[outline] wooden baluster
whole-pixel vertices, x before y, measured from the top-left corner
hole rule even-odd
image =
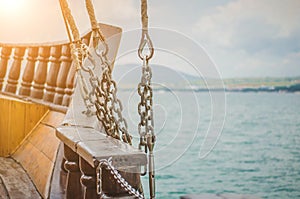
[[[50,53],[50,47],[41,47],[39,50],[39,55],[38,60],[39,62],[34,76],[34,80],[33,89],[31,93],[31,97],[38,99],[42,99],[43,97],[45,85],[47,74],[47,69]]]
[[[23,57],[25,53],[26,48],[22,47],[17,47],[19,48],[15,48],[14,53],[14,59],[10,70],[9,73],[7,84],[6,88],[5,89],[6,92],[16,93],[17,88],[19,79],[22,62]]]
[[[64,156],[66,160],[64,166],[68,173],[67,176],[66,196],[67,199],[81,199],[82,197],[82,187],[80,182],[81,174],[79,167],[79,157],[77,153],[76,153],[70,148],[66,145],[64,145]]]
[[[80,178],[81,183],[84,187],[84,198],[87,199],[97,199],[98,197],[96,186],[96,169],[89,165],[89,163],[85,161],[81,156],[79,161],[80,167],[80,169],[82,173],[81,180]]]
[[[0,69],[0,91],[1,91],[3,86],[4,80],[6,74],[8,62],[10,55],[12,50],[11,47],[2,47],[1,52]]]
[[[65,106],[69,106],[72,94],[73,94],[75,85],[76,69],[75,65],[73,64],[72,64],[69,72],[68,75],[67,79],[65,92],[66,94],[64,95],[62,105]]]
[[[33,91],[32,89],[31,95],[33,98],[42,99],[43,97],[43,96],[45,85],[47,74],[47,69],[50,53],[50,47],[41,47],[39,50],[39,54],[38,61],[39,61],[36,72],[34,78]]]
[[[57,85],[55,97],[54,95],[54,103],[57,104],[62,104],[64,93],[65,95],[66,84],[68,73],[70,69],[71,63],[72,62],[70,49],[69,44],[62,46],[62,53],[60,69],[58,73],[58,76],[56,84]]]
[[[38,53],[38,49],[37,47],[33,47],[28,49],[27,62],[26,67],[25,67],[22,79],[21,86],[19,94],[25,96],[30,96],[31,88],[33,80],[35,68],[35,66],[37,59]]]
[[[55,46],[51,48],[51,56],[50,61],[51,63],[49,71],[47,78],[46,88],[46,92],[43,99],[46,101],[51,102],[53,102],[54,98],[57,80],[57,77],[59,70],[60,67],[61,45],[58,46]]]

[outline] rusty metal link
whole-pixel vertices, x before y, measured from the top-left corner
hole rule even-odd
[[[76,63],[76,67],[79,76],[80,92],[87,110],[82,112],[88,116],[96,115],[98,119],[103,125],[108,135],[118,139],[122,138],[123,141],[127,143],[132,144],[132,138],[128,132],[128,126],[126,121],[122,115],[122,110],[123,108],[121,102],[117,97],[117,87],[115,81],[112,80],[111,75],[111,70],[112,66],[107,57],[108,46],[105,42],[101,42],[95,50],[95,52],[100,61],[102,72],[101,78],[95,74],[96,62],[90,52],[88,47],[82,43],[76,43],[72,44],[72,54]],[[84,77],[83,73],[88,73],[89,87],[87,81]],[[90,63],[86,64],[87,59]]]
[[[153,136],[154,136],[153,128],[154,124],[153,119],[153,102],[152,97],[153,99],[153,93],[151,85],[152,71],[149,65],[146,57],[144,57],[142,70],[142,74],[141,81],[138,86],[138,95],[139,93],[141,99],[139,104],[138,105],[138,112],[140,116],[140,122],[138,126],[139,133],[142,138],[140,144],[141,146],[146,145],[146,138],[150,133],[152,137]]]
[[[101,198],[107,198],[107,197],[103,191],[102,188],[102,170],[103,168],[108,170],[115,180],[120,186],[122,188],[126,191],[131,195],[133,195],[137,198],[139,199],[143,199],[145,198],[143,194],[144,193],[141,193],[129,184],[114,167],[112,164],[112,158],[108,158],[110,159],[104,159],[100,160],[99,164],[96,171],[97,175],[96,183],[97,187],[97,193],[100,197]]]
[[[155,137],[154,130],[153,106],[153,93],[151,84],[152,72],[151,68],[148,63],[148,59],[145,55],[143,59],[142,74],[141,81],[138,86],[138,93],[140,96],[140,102],[138,105],[138,112],[140,116],[140,122],[138,125],[138,130],[140,137],[139,149],[144,149],[145,153],[149,153],[148,157],[149,163],[148,162],[149,176],[150,198],[155,198],[155,189],[154,156],[154,147],[156,139]],[[142,175],[145,175],[147,172],[146,166]]]
[[[102,69],[102,77],[99,83],[96,96],[99,96],[95,102],[97,112],[96,114],[98,119],[102,122],[105,129],[108,134],[109,135],[115,138],[120,139],[121,135],[122,140],[127,143],[132,144],[132,138],[130,134],[129,136],[128,130],[128,126],[126,121],[122,114],[123,107],[121,102],[117,96],[117,87],[116,82],[112,79],[111,74],[111,68],[112,66],[108,59],[106,55],[106,50],[102,51],[98,49],[95,54],[100,58]]]

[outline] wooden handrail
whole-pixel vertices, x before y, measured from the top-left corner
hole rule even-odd
[[[68,107],[70,102],[71,97],[74,91],[75,77],[76,70],[73,67],[70,49],[68,41],[59,41],[57,42],[35,43],[18,43],[14,44],[10,43],[0,43],[0,93],[18,96],[21,98],[26,97],[27,100],[36,101],[37,103],[48,104],[55,107],[60,106]],[[106,37],[109,38],[115,34],[118,40],[111,45],[118,45],[114,47],[112,47],[113,51],[109,56],[113,59],[117,51],[120,38],[121,29],[110,25],[100,24]],[[82,35],[82,40],[89,44],[91,34],[91,30]]]

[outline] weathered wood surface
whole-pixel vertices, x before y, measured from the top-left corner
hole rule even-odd
[[[91,128],[78,127],[74,126],[65,126],[57,128],[56,136],[64,143],[64,151],[66,162],[65,167],[68,171],[68,177],[66,197],[69,198],[73,198],[82,195],[79,182],[84,186],[84,195],[89,198],[93,199],[97,197],[95,184],[96,180],[96,168],[100,160],[112,158],[112,163],[116,169],[118,169],[120,173],[133,187],[142,191],[140,176],[140,166],[147,164],[146,154],[135,148],[121,141],[108,136]],[[117,184],[114,178],[108,170],[104,169],[102,175],[103,190],[107,195],[119,198],[122,196],[128,196],[128,193]],[[79,171],[80,167],[81,174]]]
[[[1,112],[0,119],[0,156],[4,157],[8,156],[20,145],[23,140],[30,132],[48,110],[48,108],[42,105],[35,104],[6,96],[0,94],[0,108]]]
[[[0,198],[3,199],[9,199],[9,196],[6,188],[4,182],[3,183],[1,176],[0,179]]]
[[[81,185],[80,181],[81,173],[79,165],[79,157],[77,153],[64,144],[64,156],[65,160],[64,167],[66,169],[67,173],[66,192],[66,199],[80,199],[83,197],[82,192],[83,188]]]
[[[61,168],[63,161],[63,143],[62,145],[61,143],[58,151],[54,168],[53,173],[50,190],[50,199],[65,199],[66,187],[67,174],[65,170]]]
[[[145,153],[119,140],[117,140],[108,136],[101,130],[101,126],[96,117],[94,116],[88,117],[81,113],[86,110],[80,97],[78,86],[77,86],[74,94],[73,101],[68,111],[62,127],[57,128],[56,136],[64,143],[66,163],[68,174],[68,178],[72,178],[73,186],[81,182],[84,187],[84,195],[92,199],[97,197],[95,185],[96,168],[100,161],[98,160],[112,158],[112,163],[120,172],[123,177],[134,187],[141,191],[142,189],[140,179],[140,165],[147,165],[147,158]],[[110,172],[104,169],[102,177],[103,183],[103,191],[110,196],[117,198],[133,198],[116,183]],[[69,187],[66,193],[67,197],[80,190],[80,188]],[[78,163],[82,174],[81,178],[77,174],[78,170]]]
[[[34,185],[27,174],[23,169],[22,166],[15,162],[13,159],[9,158],[1,158],[0,156],[0,182],[2,178],[3,183],[0,187],[0,198],[19,199],[24,198],[37,199],[41,198]]]
[[[13,158],[19,162],[27,172],[30,177],[31,178],[40,194],[45,198],[49,198],[49,193],[51,181],[52,174],[60,141],[56,138],[55,133],[55,127],[59,125],[62,121],[64,117],[64,114],[52,111],[50,111],[43,119],[33,130],[30,134],[16,151],[13,155]]]
[[[250,195],[237,194],[233,194],[227,193],[229,194],[192,194],[184,196],[181,196],[180,199],[259,199],[261,198],[256,196]]]
[[[145,153],[121,141],[114,138],[108,136],[102,133],[91,128],[78,127],[70,126],[58,127],[56,133],[57,137],[69,147],[85,159],[91,166],[95,167],[98,160],[112,158],[113,164],[116,167],[128,166],[147,165],[147,159]]]

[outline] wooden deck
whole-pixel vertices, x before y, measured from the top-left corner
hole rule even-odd
[[[42,198],[38,192],[32,181],[26,172],[21,165],[11,158],[6,158],[0,157],[0,199],[38,199]],[[61,168],[63,153],[62,146],[57,155],[57,159],[55,165],[52,178],[50,194],[49,199],[61,199],[65,198],[66,172],[62,171]]]
[[[0,198],[6,199],[7,198],[12,199],[29,198],[36,199],[41,198],[34,185],[29,177],[20,164],[19,164],[14,160],[10,158],[4,158],[0,157]]]

